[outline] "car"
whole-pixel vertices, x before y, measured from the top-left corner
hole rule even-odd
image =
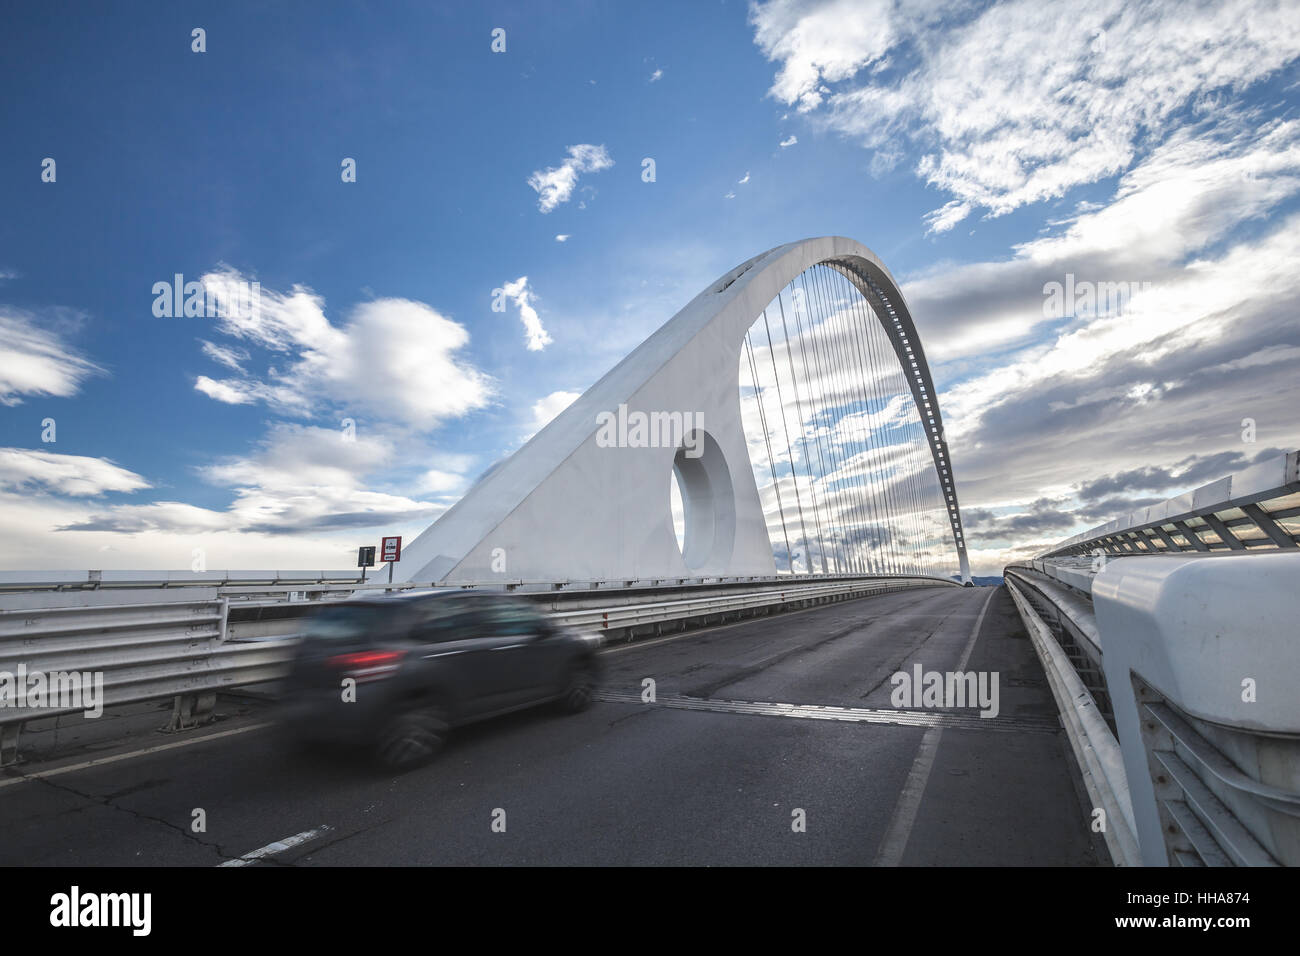
[[[387,770],[403,771],[427,762],[440,750],[452,728],[549,703],[564,713],[576,713],[589,707],[598,688],[598,636],[580,633],[541,612],[533,603],[517,595],[457,589],[422,593],[393,593],[324,604],[307,621],[286,680],[281,723],[290,738],[299,744],[361,746]]]

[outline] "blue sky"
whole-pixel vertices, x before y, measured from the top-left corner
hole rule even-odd
[[[380,532],[413,534],[718,275],[762,250],[807,235],[847,234],[872,248],[902,282],[935,373],[978,573],[996,573],[1006,559],[1297,444],[1300,140],[1296,116],[1300,19],[1292,4],[1214,3],[1193,16],[1184,4],[776,2],[771,3],[587,4],[16,4],[2,38],[6,148],[0,155],[0,499],[7,568],[187,568],[197,547],[210,567],[339,567]],[[237,329],[214,319],[154,317],[152,286],[177,274],[258,280],[274,327]],[[1149,282],[1119,314],[1043,315],[1043,285],[1069,274],[1095,282]],[[531,181],[554,180],[575,147],[590,160],[548,213]],[[530,350],[519,303],[534,310],[550,342]],[[504,313],[492,311],[493,289],[528,278]],[[353,419],[358,440],[339,450],[342,419]],[[343,158],[356,159],[356,183],[340,180]],[[1241,440],[1243,418],[1258,422],[1257,441]],[[206,30],[206,52],[191,51],[193,28]],[[506,52],[491,51],[493,28],[505,29]],[[55,419],[57,441],[42,442],[43,419]],[[56,160],[56,181],[42,182],[44,158]],[[655,160],[655,182],[642,181],[644,158]]]

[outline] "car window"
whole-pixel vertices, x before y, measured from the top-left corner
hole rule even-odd
[[[429,602],[421,609],[415,632],[418,640],[430,643],[440,643],[463,639],[473,636],[475,629],[475,615],[467,600],[454,598],[444,598]]]
[[[542,618],[532,607],[526,604],[513,602],[502,602],[493,607],[490,617],[495,633],[503,635],[519,635],[540,633],[543,626]]]
[[[391,628],[393,622],[389,609],[363,605],[343,605],[334,607],[323,607],[304,622],[304,636],[309,640],[331,641],[343,643],[363,640]]]

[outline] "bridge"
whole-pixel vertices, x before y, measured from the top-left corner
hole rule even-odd
[[[723,274],[509,458],[497,465],[371,581],[349,571],[17,571],[0,579],[0,804],[11,822],[0,863],[189,865],[513,863],[1175,865],[1289,865],[1300,859],[1300,654],[1292,638],[1300,602],[1300,478],[1296,452],[1070,538],[1032,561],[1006,568],[1004,587],[973,587],[953,465],[937,395],[911,313],[883,262],[853,239],[824,237],[779,246]],[[285,759],[271,720],[278,688],[305,615],[327,602],[378,590],[505,589],[524,595],[561,621],[601,635],[607,680],[596,706],[577,718],[509,717],[459,733],[438,762],[400,777],[371,778],[341,763]],[[95,676],[95,700],[32,696],[21,675]]]

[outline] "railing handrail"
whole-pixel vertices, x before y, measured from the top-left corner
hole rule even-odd
[[[1284,455],[1269,459],[1195,489],[1134,512],[1065,539],[1037,557],[1048,558],[1082,548],[1112,536],[1138,532],[1158,526],[1198,518],[1231,508],[1240,508],[1273,498],[1300,491],[1300,451],[1293,451]]]

